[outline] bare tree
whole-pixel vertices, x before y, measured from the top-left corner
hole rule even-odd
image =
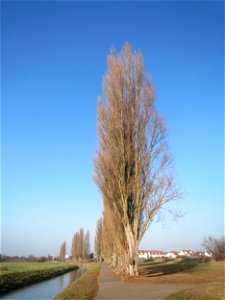
[[[96,232],[95,239],[95,254],[98,261],[102,261],[101,260],[103,257],[102,249],[103,251],[102,246],[102,218],[100,218],[97,222]]]
[[[217,261],[224,260],[225,258],[225,238],[223,237],[222,237],[219,239],[217,239],[211,236],[209,236],[204,238],[202,245],[206,250],[212,254],[213,258]]]
[[[155,106],[155,93],[151,81],[144,68],[142,54],[133,52],[130,44],[126,44],[118,55],[113,48],[108,58],[108,69],[103,82],[104,100],[99,97],[98,108],[98,127],[99,147],[95,159],[95,180],[103,196],[117,216],[123,227],[126,240],[126,261],[129,275],[138,275],[137,266],[137,256],[139,244],[150,223],[164,205],[178,197],[178,191],[174,183],[174,179],[171,156],[169,154],[166,138],[166,127]]]
[[[84,232],[83,228],[80,228],[79,234],[78,245],[79,256],[79,260],[82,260],[84,255],[84,246],[83,248],[84,244]]]
[[[80,255],[80,239],[79,232],[77,232],[76,234],[75,232],[74,242],[75,248],[74,252],[75,250],[75,255],[76,261],[79,261]]]
[[[90,234],[89,230],[87,230],[84,236],[84,239],[83,252],[84,259],[87,260],[89,258],[90,250]]]
[[[66,242],[63,242],[60,247],[59,258],[60,261],[65,261],[66,249]]]
[[[83,228],[82,228],[79,230],[80,231],[75,233],[72,240],[71,255],[73,259],[73,260],[80,261],[84,259],[88,259],[89,258],[90,250],[90,234],[88,230],[87,230],[85,234]]]
[[[104,206],[102,226],[102,253],[103,255],[113,267],[117,267],[123,272],[125,268],[124,261],[123,257],[126,252],[127,247],[126,243],[126,239],[123,227],[117,214],[113,207],[110,207],[108,201],[104,201]]]
[[[71,254],[72,258],[74,261],[78,261],[79,259],[78,243],[78,241],[79,237],[77,232],[76,232],[73,237],[72,240]]]

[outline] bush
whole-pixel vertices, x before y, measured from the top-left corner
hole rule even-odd
[[[208,252],[212,253],[213,258],[217,261],[220,261],[225,259],[225,238],[223,237],[222,237],[219,239],[214,238],[214,237],[209,236],[205,238],[204,239],[202,245]]]

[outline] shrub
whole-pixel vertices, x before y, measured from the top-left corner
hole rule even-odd
[[[214,237],[209,236],[205,238],[204,239],[202,245],[205,249],[211,253],[212,253],[213,258],[217,261],[220,261],[225,259],[225,238],[223,237],[222,237],[219,239],[214,238]]]

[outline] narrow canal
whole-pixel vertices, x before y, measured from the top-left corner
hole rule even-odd
[[[12,300],[16,299],[25,300],[50,300],[71,283],[81,276],[81,275],[85,273],[87,269],[85,268],[80,268],[76,270],[56,277],[42,282],[31,285],[27,287],[18,289],[10,292],[1,296],[0,295],[0,299],[8,299]]]

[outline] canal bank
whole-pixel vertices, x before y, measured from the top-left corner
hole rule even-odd
[[[87,269],[86,270],[85,274],[76,280],[75,280],[66,288],[53,298],[53,300],[59,300],[78,299],[83,300],[88,299],[92,299],[96,296],[98,288],[98,276],[100,267],[99,263],[92,262],[90,263],[86,263],[82,266]]]
[[[8,299],[13,300],[22,299],[31,300],[50,300],[55,296],[61,291],[67,287],[73,282],[81,276],[81,275],[87,270],[83,268],[79,268],[74,271],[55,277],[26,287],[15,290],[7,293],[0,296],[0,299],[4,300]]]
[[[52,268],[40,270],[36,270],[26,271],[16,273],[2,274],[0,278],[0,295],[1,295],[6,292],[23,287],[53,278],[69,272],[74,271],[78,269],[78,266],[73,266],[69,265],[71,266],[67,266],[56,268]]]

